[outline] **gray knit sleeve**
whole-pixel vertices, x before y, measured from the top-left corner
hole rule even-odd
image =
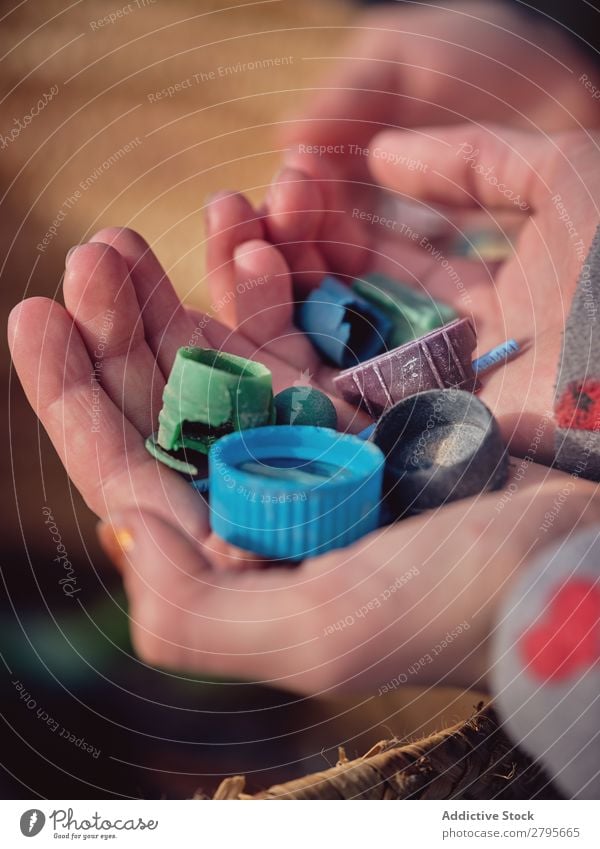
[[[556,386],[554,408],[557,425],[555,440],[555,466],[560,469],[585,478],[600,480],[600,336],[598,332],[598,307],[600,303],[600,227],[596,232],[588,257],[582,269],[565,329]]]

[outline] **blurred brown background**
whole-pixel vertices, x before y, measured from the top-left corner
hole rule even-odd
[[[278,127],[321,80],[331,56],[335,56],[357,11],[339,2],[294,2],[290,0],[229,4],[135,0],[128,4],[82,0],[68,5],[51,2],[2,3],[0,34],[0,140],[2,300],[6,313],[19,299],[36,294],[59,298],[65,252],[103,226],[118,224],[138,229],[154,248],[184,299],[197,306],[207,302],[203,273],[203,208],[205,196],[220,188],[238,188],[258,201],[279,163]],[[259,770],[250,781],[254,789],[335,763],[335,746],[345,741],[349,755],[358,754],[383,736],[427,733],[469,714],[477,696],[445,692],[434,695],[407,690],[394,696],[341,702],[299,701],[260,687],[187,681],[146,668],[129,657],[124,603],[119,584],[96,547],[94,519],[73,490],[12,375],[3,336],[2,379],[8,417],[2,470],[3,562],[4,593],[0,613],[4,653],[2,713],[4,720],[0,783],[6,796],[92,797],[114,794],[153,796],[189,796],[199,784],[209,788],[228,772]],[[43,505],[50,506],[85,593],[78,609],[57,590],[52,563],[53,551],[40,515]],[[58,738],[36,714],[39,709],[102,750],[97,759]],[[45,93],[49,102],[25,127],[22,120]],[[15,682],[31,694],[37,708],[27,707]],[[268,68],[244,69],[244,64],[273,59]],[[159,98],[155,93],[178,84],[181,90]]]
[[[206,196],[221,188],[236,188],[258,201],[278,166],[281,149],[277,142],[277,126],[321,78],[327,59],[344,38],[344,24],[350,22],[353,10],[336,2],[295,4],[291,2],[228,3],[222,12],[217,2],[177,2],[134,0],[128,4],[84,1],[67,6],[60,2],[2,4],[5,16],[0,27],[2,103],[0,109],[0,145],[43,95],[59,88],[45,108],[0,151],[0,172],[3,190],[2,214],[3,299],[7,310],[24,296],[41,295],[59,298],[66,251],[106,225],[127,225],[142,233],[154,249],[182,296],[195,305],[207,303],[203,274],[203,208]],[[69,517],[72,509],[58,464],[42,440],[43,470],[40,465],[35,424],[18,388],[11,395],[13,463],[19,499],[25,507],[30,497],[38,504],[40,478],[43,474],[49,503]],[[39,530],[38,517],[29,509],[20,510],[26,537],[33,538]],[[244,65],[282,59],[280,65],[244,71]],[[157,91],[183,83],[188,86],[158,100]],[[43,252],[37,249],[57,218],[61,219]],[[88,518],[78,509],[87,539],[93,537]],[[100,23],[105,16],[125,11],[114,23]],[[6,509],[11,509],[13,498],[9,490]],[[10,464],[2,477],[10,480]]]

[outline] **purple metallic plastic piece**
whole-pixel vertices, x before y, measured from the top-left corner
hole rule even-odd
[[[472,354],[478,341],[471,319],[463,318],[450,323],[400,347],[341,372],[334,378],[335,392],[351,404],[364,407],[373,418],[377,418],[386,410],[402,399],[425,390],[455,387],[474,392],[481,387],[472,365]]]

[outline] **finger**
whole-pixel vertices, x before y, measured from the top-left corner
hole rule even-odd
[[[114,511],[137,505],[149,508],[186,528],[197,539],[204,539],[208,533],[206,505],[180,476],[156,462],[145,449],[143,438],[94,380],[92,366],[84,344],[68,313],[59,304],[44,298],[35,298],[23,302],[13,309],[9,321],[8,336],[14,363],[28,400],[44,426],[71,479],[90,508],[99,516],[109,517]]]
[[[486,266],[482,263],[448,253],[442,248],[425,238],[415,244],[406,239],[381,240],[373,254],[372,270],[386,275],[425,294],[457,307],[466,299],[465,290],[470,290],[474,287],[484,286],[488,288],[493,281]]]
[[[235,306],[233,302],[236,283],[234,261],[234,251],[238,245],[246,241],[264,238],[264,229],[260,216],[244,196],[235,192],[221,192],[212,196],[206,206],[206,274],[212,301],[212,311],[222,323],[235,327]]]
[[[461,317],[470,317],[474,320],[480,345],[485,350],[497,342],[497,325],[498,315],[503,313],[499,289],[495,286],[490,270],[482,263],[447,254],[427,239],[423,240],[423,247],[404,239],[397,239],[392,241],[378,243],[373,263],[373,269],[414,288],[423,295],[453,307]]]
[[[286,153],[286,165],[309,175],[316,184],[323,201],[324,213],[315,244],[322,253],[333,273],[355,276],[363,270],[368,260],[368,241],[365,229],[352,213],[356,203],[355,197],[358,191],[370,191],[370,186],[345,180],[334,166],[315,155],[303,153],[300,149]]]
[[[129,228],[113,227],[101,230],[92,237],[91,242],[100,242],[113,246],[121,255],[127,264],[141,312],[147,343],[154,354],[164,375],[168,376],[178,348],[187,345],[204,346],[204,340],[200,329],[195,327],[160,263],[147,243],[139,234]]]
[[[164,380],[153,353],[146,343],[140,309],[125,261],[116,250],[101,243],[77,246],[68,257],[63,286],[65,304],[86,346],[95,376],[107,394],[139,432],[146,436],[152,432],[160,409]]]
[[[361,166],[361,157],[353,153],[352,145],[366,146],[378,127],[388,125],[398,111],[397,100],[398,81],[396,63],[386,61],[387,51],[381,39],[393,26],[388,12],[378,20],[371,11],[367,26],[356,29],[350,43],[345,48],[346,57],[338,60],[323,84],[313,91],[301,114],[292,117],[282,131],[283,141],[288,145],[301,145],[318,149],[318,155],[347,159],[349,167],[359,170]],[[390,40],[397,52],[403,33],[391,34]]]
[[[268,238],[273,244],[278,246],[285,258],[292,273],[296,290],[300,294],[306,294],[319,283],[328,270],[327,263],[313,240],[318,239],[324,213],[324,202],[317,183],[306,174],[298,169],[284,168],[276,176],[269,187],[263,208],[265,226]]]
[[[283,361],[313,372],[320,368],[320,358],[307,338],[293,323],[294,309],[294,298],[289,270],[281,251],[266,242],[256,240],[241,244],[234,250],[234,265],[236,282],[234,304],[237,329],[258,346],[266,346],[271,353]]]
[[[422,128],[411,131],[386,131],[373,138],[370,156],[370,168],[377,181],[412,198],[459,206],[478,206],[526,211],[537,206],[551,191],[546,178],[558,149],[542,135],[489,126],[485,127],[470,124],[452,128]],[[405,163],[421,163],[421,167],[406,168]]]
[[[272,242],[302,242],[316,238],[324,213],[323,200],[317,183],[301,170],[292,168],[283,168],[275,177],[269,187],[265,202],[265,224]]]
[[[319,154],[346,158],[355,165],[357,157],[351,153],[352,145],[366,146],[369,140],[377,129],[386,125],[397,109],[397,98],[393,90],[395,86],[395,69],[392,64],[363,61],[357,61],[355,57],[341,61],[334,74],[316,93],[303,115],[292,119],[282,134],[284,143],[290,145],[298,144],[318,150]]]

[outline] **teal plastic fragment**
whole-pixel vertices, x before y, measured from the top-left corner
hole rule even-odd
[[[336,365],[342,368],[346,368],[369,359],[385,350],[391,326],[387,316],[365,299],[361,298],[349,287],[331,275],[327,275],[322,281],[319,288],[313,290],[299,306],[296,315],[296,320],[299,328],[304,331],[318,351]]]
[[[352,287],[357,294],[384,313],[392,323],[393,328],[387,338],[388,348],[396,348],[456,319],[458,315],[454,309],[382,274],[374,273],[355,280]]]
[[[178,350],[163,396],[163,407],[159,415],[158,445],[166,451],[176,451],[184,447],[207,454],[213,443],[223,436],[234,431],[273,424],[274,418],[271,372],[262,364],[216,350],[185,347]]]

